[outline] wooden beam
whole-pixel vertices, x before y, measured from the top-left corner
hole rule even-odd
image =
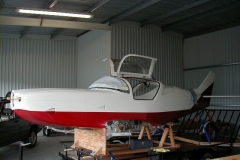
[[[189,143],[197,145],[200,145],[200,142],[198,141],[193,140],[189,139],[176,136],[172,137],[176,140],[177,140]]]
[[[169,130],[169,128],[166,128],[165,127],[164,132],[162,136],[161,140],[159,144],[159,147],[163,147],[165,141],[167,137]]]
[[[45,27],[56,28],[60,28],[77,29],[96,30],[110,30],[110,26],[106,24],[93,23],[87,22],[78,22],[74,21],[58,20],[47,19],[31,18],[16,17],[10,16],[0,16],[1,22],[0,20],[0,24],[6,25],[10,25],[27,26]]]
[[[145,127],[146,126],[142,126],[141,131],[140,131],[138,139],[142,139],[144,133]]]
[[[145,126],[145,131],[146,129],[147,135],[149,140],[152,140],[152,137],[150,131],[149,126]]]
[[[230,156],[217,158],[211,160],[239,160],[240,158],[240,154],[236,155],[234,155]]]
[[[137,149],[135,150],[129,150],[115,151],[111,152],[114,156],[119,155],[130,154],[141,153],[145,153],[149,151],[149,149]]]
[[[173,137],[173,132],[172,128],[169,128],[169,134],[171,145],[173,146],[177,145],[175,143],[175,141]]]
[[[145,129],[149,140],[152,140],[152,137],[150,131],[149,126],[145,126],[143,125],[140,132],[138,139],[142,139],[143,137],[143,136]]]

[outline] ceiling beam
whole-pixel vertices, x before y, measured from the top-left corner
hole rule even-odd
[[[102,0],[100,1],[93,6],[86,10],[85,12],[93,12],[100,7],[105,4],[109,1],[111,0]],[[51,34],[51,39],[57,36],[65,30],[65,29],[58,28],[54,30]],[[53,3],[56,1],[60,1],[59,0],[55,0]],[[90,31],[88,29],[86,33]],[[73,20],[75,19],[70,19]],[[78,35],[77,37],[79,37]],[[85,32],[84,33],[85,35]]]
[[[59,1],[60,0],[54,0],[50,5],[48,8],[50,9],[54,7]]]
[[[57,36],[59,35],[57,34],[59,34],[65,30],[66,29],[58,28],[56,29],[51,33],[50,38],[51,39],[52,39]],[[60,1],[58,0],[54,0],[49,6],[48,8],[51,9]]]
[[[60,0],[53,0],[51,3],[46,6],[46,5],[42,7],[45,8],[50,9],[54,7],[58,2]],[[24,37],[31,28],[32,27],[25,27],[21,32],[20,38]],[[41,19],[41,16],[40,17]]]
[[[128,9],[117,15],[112,17],[113,18],[108,19],[110,25],[111,24],[115,23],[117,22],[124,18],[129,16],[137,12],[150,6],[156,3],[162,1],[160,0],[146,0]]]
[[[28,26],[24,28],[21,33],[19,38],[21,38],[25,36],[27,32],[32,28],[30,27],[28,27]]]
[[[219,7],[203,13],[202,14],[198,14],[194,16],[189,17],[175,22],[170,24],[165,25],[161,27],[162,29],[162,31],[170,30],[176,27],[186,24],[194,22],[202,19],[216,15],[233,9],[240,7],[240,1],[235,2],[231,3],[230,4]]]
[[[190,9],[194,7],[196,7],[203,4],[208,2],[212,0],[202,0],[200,1],[196,1],[192,3],[188,4],[176,9],[165,13],[150,19],[142,22],[140,26],[142,27],[147,25],[150,24],[155,23],[153,22],[159,21],[167,17],[169,17],[175,14],[177,14]]]
[[[138,4],[133,7],[132,7],[127,10],[126,10],[123,12],[104,21],[102,22],[101,23],[101,24],[105,24],[105,23],[109,22],[109,24],[112,24],[126,17],[139,11],[156,3],[162,0],[146,0],[143,2]],[[81,33],[78,35],[76,36],[79,37],[89,32],[91,30],[86,30],[88,31],[85,31]]]
[[[54,30],[51,34],[50,39],[52,39],[57,36],[61,33],[67,29],[62,28],[58,28]]]
[[[184,39],[189,38],[196,36],[199,36],[200,35],[209,33],[225,29],[233,27],[238,26],[240,25],[240,21],[235,21],[237,22],[230,23],[223,25],[208,29],[199,31],[197,32],[192,33],[188,34],[187,33],[184,37]]]
[[[110,1],[111,0],[102,0],[100,1],[93,6],[86,10],[85,12],[93,12],[100,7]]]
[[[30,18],[15,17],[9,16],[0,16],[1,22],[0,20],[0,24],[6,25],[10,25],[29,26],[43,27],[58,28],[63,28],[76,29],[95,30],[110,30],[110,26],[109,26],[106,24],[93,23],[85,22],[78,22],[59,20],[46,19]]]
[[[83,32],[76,36],[79,37],[91,31],[89,30],[87,30]]]

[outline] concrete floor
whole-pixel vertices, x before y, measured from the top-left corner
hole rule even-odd
[[[74,139],[73,134],[67,134],[67,135],[62,133],[52,134],[49,137],[43,136],[42,131],[38,133],[38,141],[36,147],[32,148],[23,147],[23,160],[62,160],[62,158],[57,154],[62,151],[63,151],[64,147],[58,142],[63,141],[73,141]],[[19,160],[20,156],[20,148],[19,146],[21,142],[17,142],[10,145],[0,148],[0,160]],[[69,145],[72,143],[68,143]]]
[[[23,160],[62,160],[62,159],[58,154],[58,153],[63,151],[64,147],[60,144],[60,141],[71,141],[75,140],[73,134],[67,134],[59,133],[51,134],[49,137],[43,136],[42,131],[38,134],[38,141],[36,147],[32,148],[30,148],[24,147],[23,152]],[[19,160],[20,158],[20,148],[19,146],[21,142],[17,142],[10,145],[0,148],[0,160]],[[234,148],[232,154],[230,155],[240,154],[240,148]],[[66,144],[70,146],[73,143],[68,143]]]

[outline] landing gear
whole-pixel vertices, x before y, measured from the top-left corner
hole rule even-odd
[[[24,143],[29,143],[31,144],[27,145],[27,147],[32,148],[36,146],[37,142],[37,131],[33,128],[32,127],[29,133],[29,135],[24,141]]]
[[[48,129],[45,125],[43,128],[43,135],[48,136],[50,136],[51,132],[51,129]]]

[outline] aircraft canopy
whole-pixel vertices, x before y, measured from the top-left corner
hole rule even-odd
[[[121,61],[120,61],[108,59],[105,59],[109,61],[111,69],[111,76],[122,77],[135,77],[140,78],[151,79],[152,77],[152,73],[157,59],[155,58],[144,56],[132,54],[131,54],[124,56]]]
[[[126,90],[124,91],[128,90],[128,88],[127,84],[123,81],[117,78],[108,76],[104,76],[106,77],[103,77],[96,81],[90,86],[89,85],[89,89],[98,88],[112,89],[117,90]]]

